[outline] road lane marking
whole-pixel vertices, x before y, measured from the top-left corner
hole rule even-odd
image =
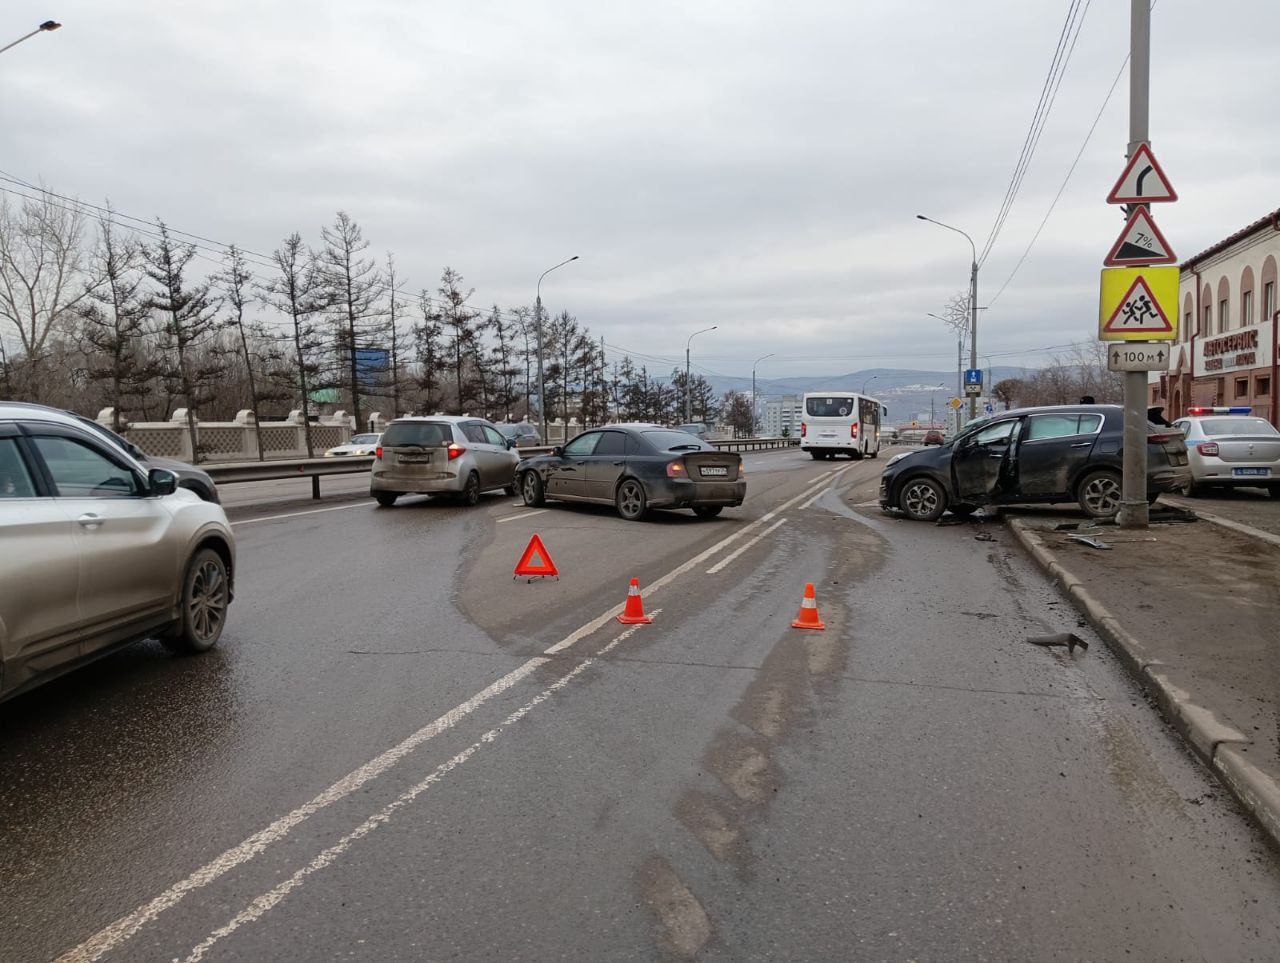
[[[787,522],[783,517],[767,529],[706,570],[706,574],[710,575],[717,574],[745,552]]]
[[[372,503],[360,503],[322,508],[269,516],[242,519],[229,523],[233,526],[284,519],[301,516],[357,508],[372,508]]]
[[[619,602],[485,689],[329,787],[307,803],[275,821],[155,897],[58,958],[57,963],[92,963],[122,944],[192,892],[201,889],[256,856],[320,810],[344,798],[403,759],[410,751],[447,729],[547,661],[546,657],[562,652],[603,627],[623,611],[624,603]],[[812,494],[816,487],[827,483],[827,472],[779,507],[734,532],[646,586],[645,591],[653,594],[740,538],[749,535]],[[837,476],[852,467],[833,470]]]
[[[254,899],[247,907],[193,948],[183,963],[198,963],[217,942],[244,926],[256,922],[303,884],[307,877],[331,865],[356,842],[389,822],[394,815],[466,762],[487,744],[492,744],[507,730],[522,720],[536,707],[550,698],[640,629],[641,625],[635,625],[622,632],[593,656],[583,659],[566,674],[544,689],[539,694],[509,715],[499,724],[483,734],[469,746],[432,770],[426,777],[368,818],[281,883]],[[662,609],[655,609],[650,614],[656,617]]]
[[[508,516],[497,519],[497,523],[501,523],[528,518],[548,512],[547,508],[514,515]]]
[[[831,490],[833,489],[829,487],[820,490],[820,491],[802,505],[800,506],[801,510],[805,510],[809,508],[817,501]]]
[[[1202,519],[1211,523],[1249,536],[1268,543],[1280,546],[1280,536],[1231,519],[1204,511],[1199,505],[1189,500],[1171,498],[1167,501],[1175,506],[1191,510]]]

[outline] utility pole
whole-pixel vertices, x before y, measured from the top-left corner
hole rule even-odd
[[[916,214],[917,219],[932,223],[962,235],[970,244],[972,254],[970,284],[970,324],[969,328],[970,344],[970,369],[977,369],[977,315],[978,311],[977,298],[978,271],[979,267],[975,246],[972,238],[965,232],[957,228],[921,214]],[[969,395],[969,420],[976,418],[977,404],[977,395]]]
[[[1147,492],[1147,429],[1146,409],[1148,377],[1146,371],[1124,373],[1124,412],[1121,504],[1117,516],[1117,524],[1123,528],[1146,528],[1149,523]],[[1131,0],[1130,99],[1128,157],[1149,141],[1150,4],[1150,0]]]
[[[543,359],[542,314],[542,301],[540,293],[540,286],[544,277],[558,268],[578,259],[579,255],[575,255],[545,270],[538,280],[535,313],[536,344],[539,404],[540,410],[540,422],[542,441],[544,445],[548,443],[544,378]]]

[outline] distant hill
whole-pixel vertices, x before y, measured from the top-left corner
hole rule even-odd
[[[918,414],[929,411],[931,396],[936,399],[935,407],[938,411],[956,392],[956,372],[907,369],[873,368],[837,375],[779,378],[757,378],[757,389],[762,399],[771,400],[789,394],[802,394],[806,392],[835,391],[859,392],[866,386],[866,394],[879,400],[888,408],[890,423],[910,420]],[[707,379],[719,395],[731,390],[750,393],[751,377],[724,377],[707,375]],[[1024,377],[1029,369],[1004,366],[984,370],[985,388],[1007,378]]]

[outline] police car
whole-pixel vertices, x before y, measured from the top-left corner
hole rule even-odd
[[[1184,495],[1193,496],[1203,494],[1209,487],[1264,487],[1273,498],[1280,498],[1280,432],[1264,418],[1252,414],[1251,407],[1193,407],[1189,408],[1186,415],[1172,424],[1184,433],[1192,479],[1181,489]]]

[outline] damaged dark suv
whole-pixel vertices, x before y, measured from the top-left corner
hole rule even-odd
[[[1123,409],[1116,405],[1077,405],[1020,409],[1004,412],[970,426],[941,447],[905,453],[890,460],[881,477],[879,500],[882,509],[898,511],[915,520],[934,521],[946,511],[962,517],[982,506],[1074,502],[1091,517],[1109,517],[1119,510],[1121,495]],[[1185,484],[1190,476],[1185,442],[1180,431],[1151,424],[1147,425],[1148,502]]]

